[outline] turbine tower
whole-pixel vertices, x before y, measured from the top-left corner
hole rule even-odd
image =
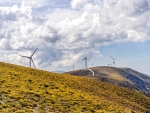
[[[112,56],[111,57],[113,61],[112,64],[113,62],[113,66],[116,65],[115,60]]]
[[[73,70],[74,72],[75,65],[73,65]]]
[[[31,61],[34,66],[34,68],[36,68],[34,63],[32,57],[37,50],[39,48],[35,48],[37,49],[32,53],[30,57],[28,56],[24,56],[20,55],[18,56],[24,57],[29,59],[29,65],[31,69]]]

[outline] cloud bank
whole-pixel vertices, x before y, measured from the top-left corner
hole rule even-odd
[[[85,53],[88,56],[89,60],[95,57],[100,57],[101,55],[99,48],[102,45],[118,42],[128,41],[132,41],[136,42],[141,41],[143,42],[150,39],[150,31],[149,33],[150,25],[150,0],[124,0],[126,1],[118,0],[71,0],[73,1],[65,0],[61,2],[57,1],[54,2],[46,0],[39,1],[35,0],[25,1],[20,2],[19,0],[13,2],[7,1],[0,1],[0,48],[1,60],[4,61],[21,65],[28,66],[28,59],[20,58],[19,55],[30,55],[37,47],[39,48],[37,52],[34,57],[34,60],[37,67],[41,69],[51,70],[62,69],[66,69],[76,64],[79,67],[84,66],[81,63],[82,58],[85,57]]]

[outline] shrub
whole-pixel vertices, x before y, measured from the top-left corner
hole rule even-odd
[[[50,87],[46,84],[44,84],[44,87]]]

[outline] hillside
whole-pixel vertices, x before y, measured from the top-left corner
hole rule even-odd
[[[122,88],[98,81],[82,77],[73,76],[65,74],[59,74],[28,68],[14,65],[0,62],[0,113],[48,113],[52,112],[57,113],[69,113],[67,112],[74,113],[146,113],[150,112],[150,98],[136,92],[132,91],[128,89]]]
[[[81,76],[83,76],[89,78],[95,79],[108,83],[127,88],[139,91],[147,95],[148,96],[150,96],[150,76],[144,74],[136,71],[129,68],[120,68],[104,66],[102,67],[99,66],[99,67],[88,68],[91,69],[94,73],[94,77],[93,75],[88,69],[84,70],[77,70],[69,72],[66,72],[72,75]]]

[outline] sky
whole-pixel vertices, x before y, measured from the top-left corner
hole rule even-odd
[[[88,59],[88,67],[95,66],[106,66],[112,63],[111,55],[116,61],[116,67],[128,67],[149,75],[150,75],[150,32],[150,0],[23,0],[13,0],[15,1],[7,0],[0,0],[0,61],[5,62],[11,63],[24,66],[29,66],[29,59],[18,56],[20,55],[29,56],[33,53],[36,48],[39,48],[33,56],[33,58],[36,68],[49,71],[69,71],[73,69],[73,65],[77,69],[84,68],[84,62],[80,62],[86,56]]]

